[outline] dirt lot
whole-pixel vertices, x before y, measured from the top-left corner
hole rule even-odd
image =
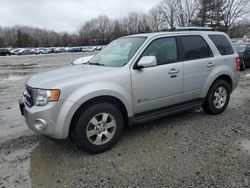
[[[102,154],[90,155],[76,149],[70,141],[59,141],[35,134],[26,127],[23,121],[18,108],[18,100],[22,94],[25,81],[29,75],[35,73],[66,65],[83,54],[65,54],[60,55],[23,56],[19,57],[0,57],[0,158],[0,188],[7,187],[228,187],[250,187],[250,70],[243,72],[239,87],[234,92],[231,97],[231,101],[228,108],[223,114],[216,116],[211,116],[201,111],[180,114],[132,127],[126,130],[120,142],[111,150]]]

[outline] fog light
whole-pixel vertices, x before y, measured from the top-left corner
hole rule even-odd
[[[35,118],[35,125],[34,126],[37,130],[42,131],[46,129],[47,129],[47,122],[45,120],[37,118],[36,120]]]

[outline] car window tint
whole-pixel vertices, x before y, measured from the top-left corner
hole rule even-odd
[[[180,38],[182,46],[182,54],[184,60],[192,60],[196,59],[207,58],[212,56],[212,52],[210,48],[203,38],[200,36],[181,36]]]
[[[143,56],[155,56],[157,60],[157,64],[160,65],[176,62],[177,60],[177,48],[176,39],[174,38],[161,38],[153,41],[147,48],[142,55]]]
[[[209,35],[210,38],[213,42],[217,48],[221,55],[227,55],[234,54],[234,51],[230,43],[227,38],[223,35]]]

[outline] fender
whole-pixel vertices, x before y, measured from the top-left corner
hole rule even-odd
[[[130,92],[130,88],[129,91],[120,86],[120,85],[108,82],[99,82],[97,83],[90,84],[83,86],[85,87],[80,88],[69,96],[68,99],[69,100],[79,105],[83,104],[87,101],[93,98],[103,96],[111,96],[116,98],[123,102],[124,106],[125,106],[128,113],[128,117],[133,115],[132,102],[132,96]]]
[[[58,115],[58,121],[64,124],[63,131],[63,137],[67,138],[71,121],[75,113],[82,104],[93,98],[103,96],[109,96],[114,97],[120,100],[124,105],[127,111],[128,115],[128,117],[132,117],[133,115],[132,100],[131,96],[132,96],[127,90],[116,84],[111,83],[107,82],[98,82],[100,83],[96,83],[85,85],[84,87],[80,88],[73,93],[66,99],[67,103],[64,103]]]
[[[221,65],[217,67],[216,67],[209,75],[206,80],[202,89],[201,96],[201,98],[206,98],[206,96],[211,86],[214,82],[219,76],[226,75],[230,77],[232,81],[233,73],[233,72],[231,68],[227,65]]]

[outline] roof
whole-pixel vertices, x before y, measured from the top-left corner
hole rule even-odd
[[[137,34],[126,36],[124,37],[143,37],[152,38],[161,36],[174,35],[201,35],[205,33],[208,34],[224,34],[223,32],[211,31],[196,31],[190,30],[192,31],[187,30],[189,31],[171,31],[161,32],[149,33]]]

